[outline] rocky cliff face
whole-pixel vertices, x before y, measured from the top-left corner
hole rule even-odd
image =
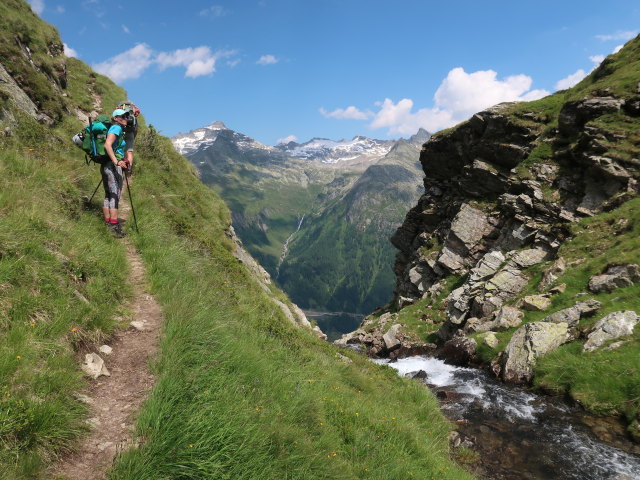
[[[581,219],[615,211],[627,201],[637,196],[640,171],[640,144],[637,125],[640,114],[640,76],[637,72],[640,50],[640,37],[628,43],[623,53],[610,57],[578,86],[535,102],[502,104],[479,113],[454,129],[436,134],[422,148],[420,159],[425,174],[424,193],[390,241],[399,249],[394,268],[397,280],[392,309],[398,310],[417,303],[428,306],[440,302],[445,317],[435,325],[440,342],[450,342],[445,350],[466,351],[467,358],[473,358],[476,340],[465,336],[487,331],[489,335],[520,325],[524,311],[543,311],[550,308],[552,296],[563,291],[566,286],[553,283],[567,268],[557,251],[572,237],[572,227]],[[601,306],[594,300],[597,307],[581,308],[579,302],[572,308],[578,312],[570,322],[563,317],[527,325],[513,335],[508,346],[493,361],[494,371],[508,381],[531,381],[536,357],[587,334],[576,328],[584,312],[591,314]],[[540,278],[540,264],[558,259]],[[497,349],[497,339],[490,336],[486,343]],[[615,225],[630,221],[621,217]],[[528,359],[523,359],[516,352],[524,352]],[[525,295],[533,290],[540,295]]]
[[[597,124],[598,120],[607,115],[619,115],[632,121],[639,115],[634,105],[635,97],[628,99],[610,96],[590,97],[564,103],[559,113],[557,127],[551,125],[550,118],[524,106],[505,103],[478,114],[451,132],[436,136],[424,145],[420,158],[425,174],[425,192],[391,240],[400,251],[396,258],[395,269],[398,281],[395,293],[395,305],[400,308],[428,295],[439,294],[443,279],[451,275],[465,277],[464,284],[449,294],[448,319],[439,334],[445,339],[464,326],[468,318],[491,319],[504,303],[522,291],[529,281],[524,269],[556,256],[557,250],[568,237],[567,223],[611,209],[638,193],[637,181],[640,162],[637,158],[625,158],[607,144],[616,140],[615,128]]]

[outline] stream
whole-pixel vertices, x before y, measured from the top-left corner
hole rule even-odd
[[[615,419],[592,416],[558,398],[535,394],[521,388],[496,381],[482,370],[451,366],[438,359],[427,357],[410,357],[391,362],[387,360],[375,360],[376,363],[385,364],[397,370],[400,375],[413,377],[419,371],[426,373],[424,381],[440,400],[445,415],[458,425],[458,432],[473,441],[472,449],[480,454],[480,474],[487,478],[504,480],[519,479],[640,480],[640,447],[625,438],[623,426]]]
[[[275,278],[278,279],[279,275],[280,268],[282,264],[288,253],[288,247],[290,242],[294,236],[300,229],[304,220],[304,214],[298,221],[297,229],[288,237],[283,245],[280,256],[279,261],[276,268],[276,273]]]

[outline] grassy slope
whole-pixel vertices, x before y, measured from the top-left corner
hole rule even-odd
[[[535,385],[550,391],[566,393],[590,410],[602,414],[624,415],[630,423],[630,433],[640,439],[640,429],[637,418],[640,413],[640,363],[637,358],[640,347],[640,328],[637,327],[632,338],[621,348],[608,352],[582,353],[583,339],[571,343],[540,359],[535,372]],[[586,292],[589,278],[604,271],[609,263],[639,263],[640,199],[633,199],[614,211],[581,221],[573,226],[571,240],[563,245],[558,254],[568,262],[567,272],[555,283],[568,285],[566,291],[553,297],[553,305],[546,312],[525,312],[524,322],[538,321],[551,312],[574,305],[577,293]],[[527,116],[533,114],[547,123],[539,144],[517,168],[518,174],[525,179],[530,176],[528,169],[534,163],[557,163],[553,156],[554,150],[567,148],[575,139],[552,143],[548,141],[554,134],[560,109],[565,102],[610,93],[626,99],[635,98],[640,67],[640,37],[631,41],[618,53],[607,58],[601,66],[574,88],[532,102],[513,104],[509,110],[516,122],[527,122]],[[624,160],[640,156],[640,146],[637,119],[622,112],[602,116],[588,124],[607,132],[606,137],[618,140],[602,142],[609,149],[601,155]],[[444,319],[443,299],[457,284],[453,278],[452,286],[430,306],[428,300],[423,300],[400,311],[401,319],[414,330],[419,338],[428,339]],[[611,293],[593,294],[581,298],[595,298],[604,305],[595,317],[581,320],[580,327],[585,330],[598,319],[611,312],[627,309],[640,312],[640,283]],[[479,341],[479,354],[487,363],[504,349],[517,328],[496,334],[501,343],[493,349]],[[552,262],[529,269],[530,285],[513,303],[526,295],[539,293],[537,287],[543,272]],[[556,191],[543,186],[543,194],[553,200],[558,200]],[[583,168],[560,163],[560,168]]]
[[[160,355],[153,365],[159,381],[141,414],[137,430],[143,446],[120,457],[110,477],[119,479],[198,478],[465,478],[469,477],[448,459],[448,425],[431,394],[419,384],[401,379],[391,370],[352,355],[352,364],[340,359],[335,348],[292,326],[230,253],[231,246],[222,231],[230,224],[229,211],[215,194],[199,183],[191,165],[174,151],[169,142],[151,128],[143,130],[138,141],[136,181],[133,190],[141,233],[131,237],[146,263],[151,289],[163,307],[166,318]],[[73,396],[85,382],[78,371],[82,348],[98,345],[130,318],[125,306],[130,294],[124,245],[105,234],[97,202],[85,209],[80,196],[91,193],[99,179],[97,168],[84,167],[81,153],[68,140],[81,126],[71,115],[64,115],[53,130],[42,127],[13,108],[2,95],[0,105],[14,120],[0,117],[0,130],[11,124],[12,137],[0,137],[0,351],[0,478],[38,478],[48,462],[72,447],[86,430],[84,405]],[[70,108],[91,106],[86,84],[111,106],[126,93],[76,60],[68,60],[68,97],[59,103]],[[46,30],[23,2],[10,1],[0,18],[21,8],[22,27],[33,39]],[[41,75],[25,68],[24,75]]]

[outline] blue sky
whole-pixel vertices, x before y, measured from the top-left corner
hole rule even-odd
[[[382,139],[408,137],[422,127],[432,132],[454,125],[478,111],[502,101],[534,99],[575,84],[608,55],[639,33],[640,3],[636,0],[539,0],[535,2],[504,1],[358,0],[268,0],[168,1],[29,0],[33,10],[58,29],[69,54],[83,60],[124,87],[150,123],[168,137],[219,121],[270,146],[285,139],[303,142],[317,136],[336,140],[361,135]]]

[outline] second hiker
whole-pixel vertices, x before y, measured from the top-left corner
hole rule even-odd
[[[137,136],[138,124],[137,118],[140,113],[140,109],[134,104],[128,100],[121,102],[116,108],[129,113],[127,120],[127,124],[124,128],[124,137],[126,144],[125,160],[128,165],[127,170],[125,173],[131,183],[131,174],[133,170],[133,154],[135,137]]]
[[[123,161],[124,155],[123,149],[124,145],[124,128],[127,124],[127,118],[129,113],[121,109],[115,109],[112,114],[112,119],[113,125],[109,128],[104,146],[105,152],[109,158],[101,166],[101,173],[104,187],[105,195],[103,206],[103,212],[105,221],[116,236],[121,237],[124,233],[118,220],[118,205],[123,183],[123,169],[127,169],[127,162]]]

